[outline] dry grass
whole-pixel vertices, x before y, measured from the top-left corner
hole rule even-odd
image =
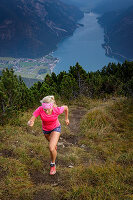
[[[60,120],[62,125],[62,133],[59,147],[58,145],[57,174],[53,177],[49,177],[49,165],[50,159],[47,141],[44,138],[41,128],[41,120],[37,118],[34,128],[27,127],[27,121],[30,117],[33,110],[29,110],[23,114],[15,125],[7,125],[0,128],[1,143],[0,148],[1,153],[0,154],[0,200],[22,200],[20,199],[48,200],[58,199],[65,200],[105,200],[129,200],[133,199],[133,193],[132,189],[133,181],[133,172],[132,168],[133,160],[132,136],[133,124],[133,115],[132,111],[133,106],[130,99],[121,98],[104,102],[101,100],[87,100],[85,97],[80,104],[80,102],[74,103],[74,105],[70,106],[70,115],[72,126],[81,125],[76,129],[65,126],[64,116],[60,116]],[[83,106],[86,108],[86,113],[80,122],[78,120],[76,125],[73,125],[73,118],[80,119],[73,115],[73,110],[77,109],[78,105]]]

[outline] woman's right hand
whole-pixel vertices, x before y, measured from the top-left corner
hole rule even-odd
[[[34,125],[34,121],[33,120],[29,120],[27,124],[28,125],[31,127]]]
[[[67,119],[65,121],[67,126],[68,124],[69,126],[69,119]]]

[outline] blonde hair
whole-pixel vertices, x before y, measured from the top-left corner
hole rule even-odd
[[[54,96],[52,94],[51,96],[47,96],[43,98],[40,102],[41,104],[44,103],[53,103],[53,106],[56,107],[57,107]]]

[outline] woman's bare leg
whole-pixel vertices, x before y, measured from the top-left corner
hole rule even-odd
[[[45,138],[49,141],[50,141],[50,134],[45,134]]]
[[[60,135],[60,133],[55,131],[51,132],[50,136],[49,140],[50,138],[49,147],[50,152],[51,156],[51,159],[52,163],[56,163],[55,162],[57,155],[56,145],[57,145]]]
[[[45,134],[45,138],[50,142],[51,134]],[[55,148],[57,151],[57,144]]]

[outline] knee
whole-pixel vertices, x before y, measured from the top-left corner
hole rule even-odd
[[[50,152],[56,151],[55,150],[55,146],[51,145],[49,145],[49,148]]]

